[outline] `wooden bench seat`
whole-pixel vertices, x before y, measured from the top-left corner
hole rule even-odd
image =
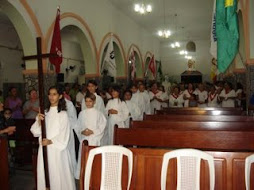
[[[154,147],[177,148],[195,148],[205,150],[228,151],[254,151],[254,131],[214,131],[208,130],[204,131],[185,131],[162,129],[138,128],[129,129],[125,128],[121,128],[115,127],[114,134],[114,144],[117,145],[131,146]]]
[[[155,114],[172,114],[177,115],[175,114],[184,115],[245,115],[245,112],[241,110],[208,110],[198,109],[190,110],[192,109],[177,108],[179,109],[174,108],[174,109],[156,110]]]
[[[232,122],[236,122],[234,121],[241,122],[254,122],[254,117],[250,116],[246,116],[232,115],[234,116],[226,115],[215,115],[217,116],[211,115],[184,115],[166,114],[160,115],[154,114],[156,115],[144,115],[144,120],[158,120],[183,121],[212,121],[225,122],[223,121]]]
[[[203,130],[224,131],[254,131],[254,122],[238,122],[240,121],[232,122],[222,122],[208,121],[204,122],[200,121],[175,121],[167,120],[169,121],[163,120],[146,120],[142,121],[131,121],[130,124],[130,128],[143,128],[160,129],[181,130]]]
[[[2,137],[0,137],[0,187],[1,187],[0,189],[7,190],[9,189],[9,177],[8,160],[8,143],[6,138]]]
[[[162,161],[163,155],[167,152],[171,150],[167,149],[160,149],[138,148],[129,148],[133,153],[133,171],[130,189],[133,190],[160,190],[160,180]],[[245,158],[254,152],[227,152],[205,151],[214,157],[215,167],[215,190],[244,190],[245,188],[244,174]],[[91,178],[90,189],[100,189],[101,156],[96,156],[93,165],[92,173]],[[201,163],[200,186],[200,190],[209,190],[209,179],[208,166],[206,162],[202,161]],[[170,161],[170,166],[168,170],[167,181],[167,189],[176,189],[176,173],[176,160]],[[86,146],[83,144],[82,150],[82,154],[80,184],[80,190],[84,190],[84,181],[85,167],[87,160],[89,152],[93,147]],[[128,168],[127,159],[123,159],[123,166],[122,189],[126,189],[127,183]],[[254,188],[253,184],[254,178],[254,167],[252,167],[251,174],[251,189]]]

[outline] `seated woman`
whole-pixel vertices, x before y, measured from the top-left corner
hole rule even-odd
[[[173,89],[173,92],[170,94],[169,99],[169,107],[183,107],[184,99],[183,101],[183,96],[179,94],[179,89],[176,85]]]

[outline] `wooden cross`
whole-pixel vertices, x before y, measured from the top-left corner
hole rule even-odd
[[[42,59],[45,58],[54,57],[58,57],[58,55],[56,54],[52,54],[48,53],[46,54],[42,54],[41,45],[41,37],[37,37],[36,39],[37,43],[37,55],[25,56],[24,55],[23,60],[28,60],[37,59],[38,65],[38,75],[39,91],[40,114],[46,114],[44,113],[45,107],[44,100],[43,95],[44,97],[44,85],[43,74]],[[49,190],[50,188],[50,184],[48,166],[48,161],[47,150],[47,146],[43,146],[43,155],[45,176],[46,190]],[[42,139],[45,138],[46,138],[46,132],[45,121],[44,119],[41,123]]]

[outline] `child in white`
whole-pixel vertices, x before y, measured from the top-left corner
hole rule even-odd
[[[235,107],[235,101],[236,95],[235,90],[232,89],[232,87],[231,83],[227,82],[224,84],[224,88],[221,92],[219,96],[220,101],[222,101],[222,107]]]
[[[183,107],[183,103],[184,103],[182,95],[179,95],[179,89],[176,85],[173,89],[173,93],[169,96],[169,107]]]
[[[189,101],[191,98],[192,93],[193,95],[194,90],[193,86],[190,82],[188,85],[188,89],[185,90],[183,94],[184,103],[184,107],[189,107]]]
[[[198,107],[202,108],[207,107],[206,100],[207,102],[208,94],[206,90],[204,90],[204,87],[202,83],[201,82],[198,86],[198,90],[197,88],[194,92],[195,95],[197,95],[198,101]]]
[[[96,102],[96,98],[95,94],[87,93],[85,97],[85,103],[87,108],[79,113],[77,125],[77,131],[79,131],[80,142],[78,161],[77,168],[75,176],[76,179],[79,179],[80,174],[81,162],[81,158],[82,142],[87,139],[89,146],[100,146],[101,144],[101,140],[103,136],[107,121],[105,117],[101,112],[94,108],[95,100]]]
[[[39,137],[39,145],[37,165],[37,190],[46,190],[43,159],[42,147],[47,145],[48,160],[48,164],[50,184],[50,189],[59,190],[57,189],[66,190],[74,190],[76,189],[70,161],[70,157],[69,152],[67,146],[69,141],[70,133],[70,126],[68,116],[66,111],[66,105],[65,101],[63,97],[63,89],[56,87],[51,87],[48,94],[50,105],[46,112],[45,116],[39,113],[37,117],[35,122],[30,129],[34,137]],[[45,117],[46,131],[46,138],[42,140],[41,133],[41,128],[40,123]]]
[[[140,83],[139,86],[139,93],[142,97],[143,95],[143,97],[145,104],[145,109],[144,113],[147,114],[151,114],[150,98],[148,93],[145,89],[145,85],[142,83]]]
[[[142,114],[139,108],[136,104],[131,101],[132,93],[130,90],[128,90],[124,92],[124,99],[130,113],[128,118],[125,122],[125,126],[129,127],[130,125],[130,119],[131,117],[133,121],[142,120],[143,120],[143,112]]]
[[[157,110],[161,110],[162,102],[161,97],[162,95],[162,91],[159,91],[158,88],[157,83],[153,83],[151,87],[151,91],[149,93],[150,100],[151,106],[151,114],[154,114],[154,111]]]
[[[219,107],[218,100],[218,96],[215,86],[212,86],[210,91],[208,95],[208,107]]]
[[[113,143],[114,128],[115,124],[117,124],[119,128],[127,128],[126,124],[125,126],[125,122],[128,118],[129,116],[129,111],[125,102],[120,100],[120,89],[118,86],[114,86],[112,91],[112,95],[113,99],[108,102],[106,106],[106,110],[109,115],[107,126],[108,128],[107,134],[105,133],[107,135],[106,137],[108,141],[107,144],[112,145]]]

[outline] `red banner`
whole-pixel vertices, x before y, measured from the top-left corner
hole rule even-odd
[[[50,57],[49,59],[50,63],[55,65],[55,69],[56,73],[59,73],[60,71],[60,65],[62,62],[62,50],[61,41],[60,24],[60,9],[58,9],[57,12],[55,23],[53,34],[51,46],[50,53],[52,54],[56,54],[59,56],[55,57]]]
[[[149,63],[149,68],[151,71],[154,77],[156,76],[156,68],[155,64],[154,55],[153,55]]]

